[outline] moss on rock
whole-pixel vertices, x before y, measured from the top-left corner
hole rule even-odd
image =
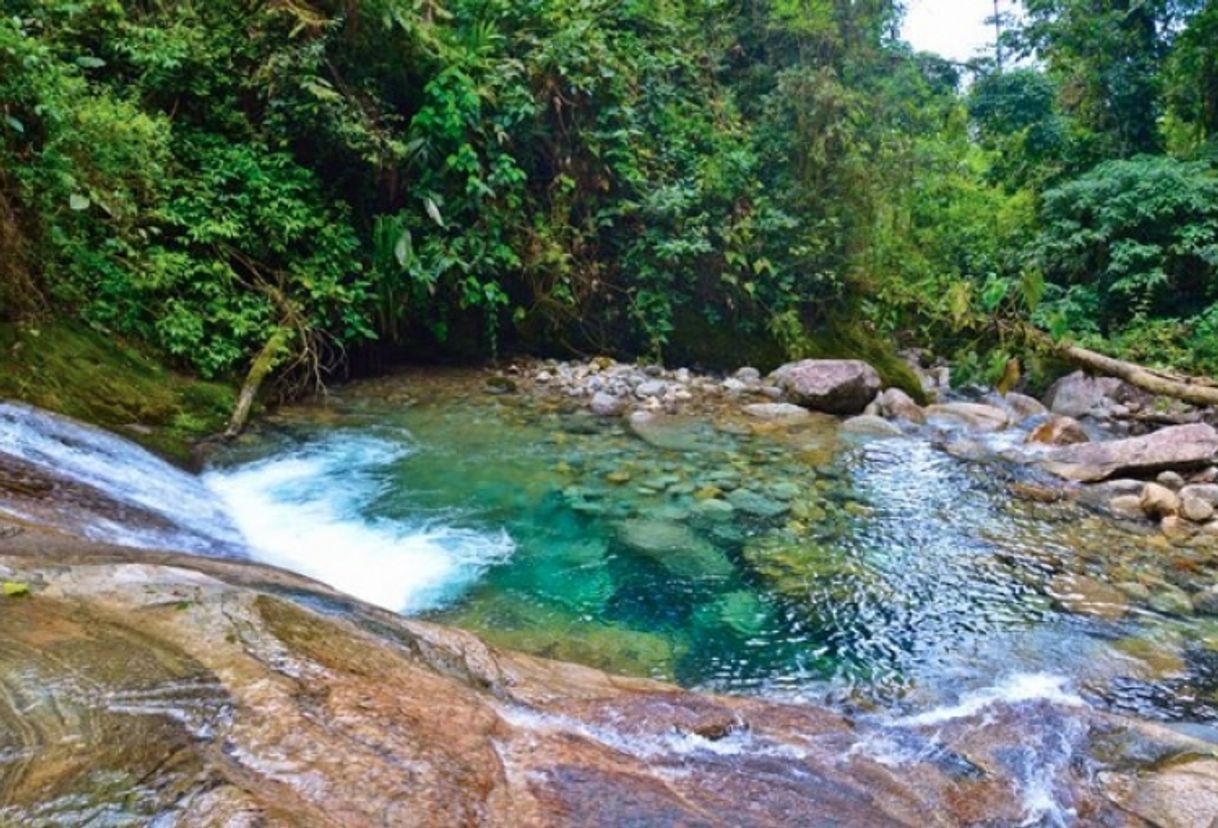
[[[234,402],[233,390],[223,384],[200,382],[169,371],[140,353],[84,327],[66,322],[52,322],[44,324],[0,324],[0,398],[18,400],[124,433],[149,448],[179,461],[189,457],[189,441],[221,430]]]

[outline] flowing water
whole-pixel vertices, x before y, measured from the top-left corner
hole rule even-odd
[[[1173,546],[1145,528],[1112,524],[1071,503],[1042,503],[1011,496],[1011,469],[960,462],[921,438],[866,440],[847,438],[829,418],[791,427],[761,427],[730,413],[668,421],[634,433],[619,420],[597,419],[559,400],[487,395],[476,374],[416,376],[350,386],[321,404],[293,407],[213,456],[202,479],[177,471],[122,440],[17,406],[0,407],[6,454],[22,463],[52,467],[80,487],[104,492],[144,517],[142,523],[76,510],[87,535],[131,545],[253,557],[308,575],[381,606],[473,630],[496,643],[547,656],[713,690],[838,702],[923,724],[917,716],[956,715],[963,705],[1065,699],[1173,722],[1207,736],[1218,715],[1218,621],[1193,615],[1187,596],[1218,581],[1218,557],[1208,548]]]
[[[1010,470],[961,462],[921,439],[851,440],[829,419],[789,428],[761,428],[733,416],[677,419],[636,435],[619,420],[599,420],[558,401],[490,396],[470,377],[438,377],[360,384],[321,405],[288,410],[246,443],[216,457],[204,480],[223,500],[257,557],[311,575],[383,606],[473,630],[497,643],[544,655],[708,689],[921,711],[1000,686],[1053,686],[1062,681],[1096,705],[1204,727],[1218,716],[1218,621],[1192,616],[1186,596],[1218,580],[1216,557],[1208,548],[1173,547],[1143,527],[1114,525],[1073,504],[1048,504],[1012,497]]]

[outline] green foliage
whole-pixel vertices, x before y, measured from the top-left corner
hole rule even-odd
[[[854,347],[904,337],[968,355],[980,375],[1016,352],[1006,323],[1033,317],[1063,335],[1101,337],[1133,354],[1159,347],[1172,364],[1192,354],[1176,345],[1212,323],[1211,219],[1212,182],[1204,166],[1137,157],[1120,168],[1095,163],[1166,148],[1193,159],[1206,158],[1214,132],[1213,9],[1188,1],[1029,0],[1027,19],[1006,38],[1044,67],[982,71],[963,95],[958,67],[893,41],[898,4],[803,0],[688,0],[350,0],[122,2],[118,0],[9,0],[0,23],[0,249],[12,263],[0,299],[27,316],[45,304],[111,335],[129,336],[203,376],[236,379],[270,341],[282,379],[318,375],[355,347],[460,351],[472,340],[490,355],[501,345],[727,361],[744,352],[766,360],[823,351],[825,338]]]

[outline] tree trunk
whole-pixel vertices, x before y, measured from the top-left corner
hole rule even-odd
[[[1133,363],[1113,358],[1070,343],[1057,343],[1048,334],[1025,325],[1024,332],[1029,341],[1091,372],[1118,378],[1136,387],[1156,395],[1166,396],[1199,406],[1218,406],[1218,384],[1211,379],[1177,375],[1155,370]]]
[[[246,425],[259,390],[263,382],[272,369],[293,333],[286,325],[277,328],[254,359],[244,382],[224,436],[228,439],[235,437],[243,431]]]

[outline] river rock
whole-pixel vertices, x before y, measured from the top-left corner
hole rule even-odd
[[[904,435],[898,426],[880,416],[865,414],[846,419],[840,427],[843,432],[870,437],[899,437]]]
[[[1208,483],[1202,484],[1194,483],[1185,486],[1178,491],[1181,498],[1190,497],[1199,499],[1217,508],[1218,508],[1218,484]]]
[[[921,424],[925,422],[926,416],[922,408],[906,393],[901,389],[893,387],[885,390],[877,398],[876,402],[882,415],[891,419],[903,419],[913,423]]]
[[[1046,395],[1045,401],[1048,407],[1053,413],[1074,418],[1089,416],[1100,418],[1107,416],[1112,406],[1116,402],[1114,398],[1124,385],[1121,380],[1108,377],[1091,377],[1080,370],[1059,379],[1053,384]]]
[[[1213,616],[1218,616],[1218,585],[1214,585],[1192,596],[1192,603],[1194,612],[1200,615]]]
[[[1191,494],[1180,495],[1180,514],[1189,520],[1198,523],[1203,523],[1211,519],[1215,513],[1215,507],[1211,502]]]
[[[1168,468],[1189,469],[1209,464],[1218,452],[1218,431],[1206,424],[1192,424],[1165,428],[1145,436],[1125,439],[1065,446],[1052,451],[1041,463],[1045,469],[1063,478],[1080,481],[1099,481],[1119,473],[1147,474]]]
[[[925,410],[928,420],[934,423],[962,426],[972,431],[989,432],[1004,429],[1010,422],[1009,415],[999,407],[978,403],[952,402],[928,406]]]
[[[750,366],[746,366],[738,369],[733,376],[736,380],[749,384],[759,383],[761,379],[761,374],[759,370]]]
[[[779,517],[790,510],[789,504],[780,500],[767,497],[759,493],[746,489],[737,489],[725,495],[727,500],[736,510],[758,517],[767,519]]]
[[[743,412],[749,416],[764,421],[792,422],[799,421],[811,420],[812,414],[808,409],[789,403],[756,403],[742,407]]]
[[[1003,397],[1003,401],[1018,421],[1047,413],[1047,407],[1038,400],[1031,396],[1015,392],[1009,392]]]
[[[1034,428],[1029,434],[1027,439],[1028,443],[1034,443],[1059,446],[1076,444],[1089,442],[1089,437],[1079,422],[1073,418],[1061,415],[1048,415],[1047,419]]]
[[[589,404],[590,409],[595,415],[606,417],[612,417],[621,415],[626,407],[626,399],[604,392],[598,392],[593,395]]]
[[[1144,487],[1139,500],[1142,511],[1148,516],[1154,518],[1161,518],[1178,514],[1181,506],[1181,501],[1177,494],[1171,490],[1157,483],[1149,483]]]
[[[1139,520],[1144,518],[1145,514],[1142,508],[1140,495],[1127,494],[1114,497],[1107,502],[1106,507],[1109,513],[1120,519],[1133,520]]]
[[[690,452],[703,448],[712,429],[707,423],[693,418],[671,415],[654,411],[635,411],[628,417],[628,425],[631,431],[641,439],[654,447],[673,451]]]
[[[770,375],[776,384],[783,390],[789,401],[819,411],[842,415],[858,414],[875,398],[882,385],[879,375],[873,367],[861,360],[816,360],[810,359],[783,365]]]
[[[1167,470],[1159,473],[1156,477],[1156,482],[1174,491],[1182,489],[1186,483],[1185,479],[1181,474],[1173,470]]]
[[[639,384],[635,390],[635,394],[639,399],[655,397],[662,397],[668,389],[668,385],[664,381],[658,380],[649,380]]]

